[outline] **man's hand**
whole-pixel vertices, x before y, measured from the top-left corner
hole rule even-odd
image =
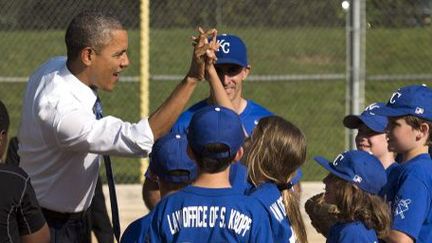
[[[193,43],[194,49],[190,68],[187,77],[192,78],[199,80],[203,80],[205,76],[205,65],[207,56],[210,55],[213,59],[215,58],[214,51],[208,52],[210,45],[207,38],[211,35],[215,40],[216,36],[216,30],[212,29],[205,32],[200,26],[198,29],[199,33],[198,37],[192,36]],[[214,47],[214,44],[211,45]]]

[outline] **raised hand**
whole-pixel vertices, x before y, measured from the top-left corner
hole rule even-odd
[[[188,73],[188,77],[193,78],[200,80],[204,79],[205,75],[205,65],[207,56],[211,56],[212,60],[215,58],[214,51],[208,52],[210,45],[207,38],[211,35],[214,36],[214,40],[216,37],[214,33],[217,30],[213,29],[208,31],[204,31],[200,26],[198,29],[199,34],[198,37],[192,36],[193,43],[194,49],[190,68]],[[212,41],[212,48],[214,48],[213,39]]]

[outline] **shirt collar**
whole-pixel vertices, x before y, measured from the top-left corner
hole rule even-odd
[[[84,104],[89,106],[90,107],[87,107],[92,109],[94,104],[95,104],[97,98],[97,94],[95,90],[92,89],[81,81],[74,75],[73,75],[67,67],[66,62],[65,64],[61,70],[60,70],[59,74],[65,81],[70,87],[72,94],[80,101]]]

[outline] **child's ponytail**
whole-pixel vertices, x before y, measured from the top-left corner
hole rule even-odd
[[[304,224],[299,205],[300,205],[300,203],[298,197],[295,193],[295,192],[290,189],[286,189],[281,192],[284,205],[290,222],[292,226],[293,230],[296,235],[298,242],[305,243],[307,243],[307,236],[305,228],[305,224]]]

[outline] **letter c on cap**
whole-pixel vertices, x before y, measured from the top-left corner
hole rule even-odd
[[[335,159],[333,162],[333,165],[336,166],[337,166],[340,161],[344,159],[344,155],[343,154],[339,154]]]
[[[394,92],[392,95],[392,96],[389,101],[390,104],[394,104],[395,103],[397,98],[399,98],[402,94],[398,92]]]

